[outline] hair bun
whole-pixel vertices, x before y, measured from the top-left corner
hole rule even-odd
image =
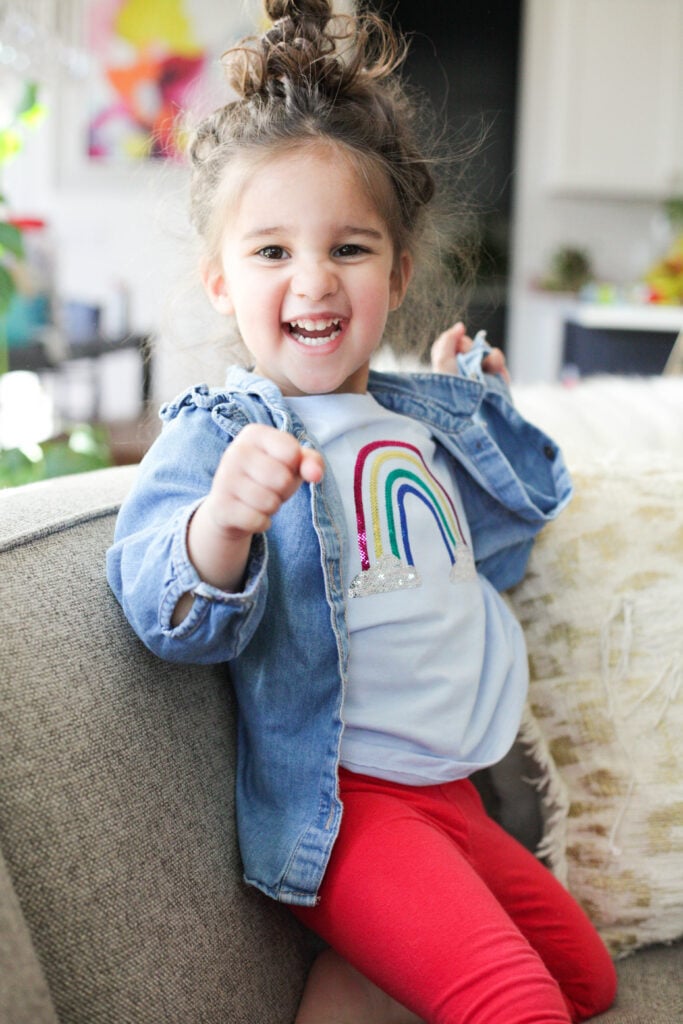
[[[369,80],[386,78],[402,63],[406,50],[405,44],[378,15],[366,12],[355,16],[333,13],[331,0],[264,0],[265,11],[274,23],[262,36],[247,38],[223,55],[223,63],[230,86],[244,100],[259,99],[268,102],[274,99],[286,100],[292,91],[301,88],[316,91],[316,99],[326,96],[334,100],[364,92]]]
[[[338,42],[353,36],[353,31],[349,29],[352,19],[344,19],[349,23],[342,31],[333,27],[334,18],[330,0],[264,0],[265,11],[274,24],[260,37],[247,40],[224,55],[223,60],[229,83],[238,95],[248,100],[254,97],[285,97],[290,87],[303,82],[321,87],[332,94],[338,91],[344,78],[344,64],[335,53]]]
[[[327,0],[266,0],[265,5],[266,12],[272,21],[276,22],[286,18],[297,24],[308,21],[317,22],[323,27],[332,17],[331,3]]]

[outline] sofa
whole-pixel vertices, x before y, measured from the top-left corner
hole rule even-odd
[[[286,910],[243,884],[234,821],[234,701],[225,670],[162,663],[144,648],[131,631],[105,581],[104,560],[120,502],[131,485],[136,467],[121,467],[0,491],[0,1024],[291,1024],[316,944]],[[606,1024],[679,1024],[683,1019],[683,780],[683,730],[678,729],[683,701],[683,561],[670,558],[676,544],[683,555],[683,381],[658,381],[519,389],[518,405],[553,429],[566,450],[578,485],[569,512],[542,532],[524,580],[508,597],[527,630],[531,668],[530,702],[519,740],[506,760],[478,781],[494,815],[538,852],[585,904],[613,949],[621,982],[617,1004],[598,1019]],[[663,742],[659,777],[633,773],[646,735]],[[625,532],[642,515],[649,528],[636,546],[610,525],[618,521]],[[638,594],[654,602],[641,625]],[[632,517],[626,499],[637,489],[640,505]],[[627,693],[630,712],[619,718],[618,701]],[[650,737],[644,759],[659,763]],[[631,773],[623,784],[612,761]],[[594,694],[586,692],[594,673],[598,683]]]

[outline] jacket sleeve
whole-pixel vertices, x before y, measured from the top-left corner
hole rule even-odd
[[[505,590],[519,583],[523,577],[536,535],[565,508],[572,495],[572,483],[560,449],[550,437],[520,416],[498,386],[486,390],[480,413],[485,433],[483,447],[495,449],[503,469],[492,490],[472,488],[468,496],[468,517],[472,530],[478,569],[499,590]],[[494,515],[493,499],[499,511]]]
[[[154,653],[167,660],[194,663],[224,662],[233,659],[248,642],[262,617],[267,591],[267,545],[264,535],[254,536],[242,592],[226,593],[201,581],[188,556],[186,537],[191,515],[209,491],[216,467],[231,438],[208,403],[198,405],[190,399],[170,407],[160,436],[142,461],[135,486],[119,512],[113,545],[107,553],[107,579],[136,634]],[[174,628],[170,619],[180,596],[189,591],[195,598],[187,617]]]
[[[478,335],[471,350],[458,358],[461,375],[480,381],[484,388],[481,405],[475,417],[475,424],[484,430],[475,444],[477,452],[470,451],[472,473],[479,486],[466,485],[465,501],[475,549],[477,569],[499,590],[505,590],[521,581],[537,533],[567,505],[572,495],[571,480],[560,449],[550,437],[522,417],[514,408],[510,391],[502,377],[483,373],[481,364],[489,349],[483,335]],[[497,469],[496,477],[478,477],[477,466],[485,465],[494,452]]]

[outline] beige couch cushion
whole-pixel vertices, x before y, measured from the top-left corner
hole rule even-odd
[[[544,384],[515,386],[513,390],[516,406],[529,420],[539,425],[558,441],[571,468],[579,467],[597,457],[602,461],[639,459],[642,455],[680,459],[683,436],[683,379],[679,377],[637,377],[598,376],[585,379],[572,387]]]
[[[546,808],[549,820],[542,847],[555,869],[583,904],[613,951],[622,953],[647,944],[683,936],[683,526],[683,462],[642,460],[637,472],[632,458],[627,470],[615,462],[584,467],[575,473],[576,495],[568,510],[542,534],[533,552],[525,580],[509,596],[525,631],[530,654],[532,720],[526,724],[526,735],[547,768]]]

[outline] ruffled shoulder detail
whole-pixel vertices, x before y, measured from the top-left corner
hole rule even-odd
[[[205,409],[210,411],[220,405],[227,403],[234,404],[232,395],[223,389],[212,388],[205,384],[199,384],[185,390],[172,400],[162,405],[159,414],[162,420],[167,421],[174,419],[182,409],[191,408]]]

